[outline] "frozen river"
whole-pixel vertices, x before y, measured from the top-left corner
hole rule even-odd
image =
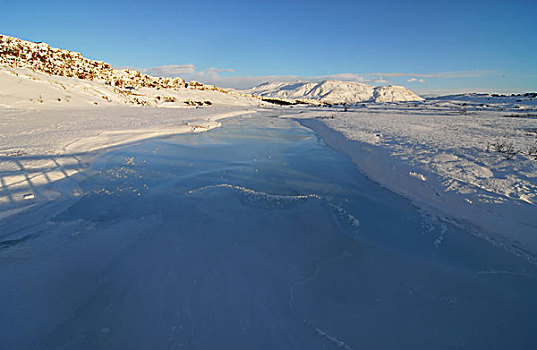
[[[228,119],[222,128],[199,134],[181,135],[148,141],[114,150],[99,156],[87,178],[79,184],[84,195],[62,210],[50,209],[43,222],[32,223],[32,212],[15,217],[2,229],[0,247],[0,349],[173,349],[177,348],[200,349],[308,349],[327,348],[370,349],[537,349],[537,267],[413,205],[408,201],[363,177],[349,158],[327,147],[312,131],[292,121],[265,117]]]

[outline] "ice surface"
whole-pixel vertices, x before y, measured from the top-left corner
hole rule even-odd
[[[346,155],[331,150],[312,132],[289,120],[270,118],[226,120],[222,128],[201,134],[182,135],[146,142],[105,153],[97,158],[88,177],[79,184],[80,197],[64,207],[55,202],[41,207],[43,222],[33,219],[37,212],[22,214],[4,221],[0,251],[0,348],[14,348],[309,348],[437,348],[532,348],[536,346],[537,272],[535,266],[424,210],[418,210],[412,203],[365,178]]]

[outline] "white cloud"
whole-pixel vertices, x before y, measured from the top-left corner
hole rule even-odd
[[[166,65],[148,68],[144,68],[140,69],[140,72],[154,76],[158,76],[179,77],[185,74],[193,74],[197,67],[193,64],[185,64],[183,65]]]
[[[221,68],[213,67],[201,71],[197,71],[197,67],[193,64],[185,64],[181,65],[167,65],[140,69],[141,72],[154,76],[180,77],[188,81],[195,80],[206,84],[210,84],[226,88],[247,89],[260,84],[268,82],[316,81],[329,80],[355,81],[365,83],[381,85],[385,85],[393,83],[389,78],[409,78],[405,80],[410,83],[418,82],[422,84],[426,82],[424,78],[439,79],[464,78],[476,78],[501,74],[501,72],[493,70],[465,71],[461,71],[430,73],[425,74],[421,73],[401,73],[397,72],[387,73],[366,73],[362,74],[348,73],[335,74],[331,75],[309,76],[288,75],[282,76],[275,75],[259,76],[235,76],[228,74],[219,74],[222,73],[233,73],[236,71],[232,68]]]
[[[364,83],[383,85],[392,83],[383,77],[382,75],[398,77],[404,73],[378,73],[366,74],[344,73],[328,75],[310,76],[287,75],[283,76],[278,75],[256,76],[235,76],[221,73],[233,73],[236,71],[232,68],[222,68],[212,67],[205,70],[197,71],[197,67],[193,64],[186,64],[182,65],[167,65],[140,69],[141,72],[154,76],[180,77],[188,81],[193,80],[226,88],[246,89],[268,82],[318,81],[327,80],[333,80],[354,81]],[[412,78],[408,81],[417,81],[424,82],[422,79]]]
[[[212,67],[211,69],[210,67],[208,71],[215,72],[232,72],[236,71],[232,68],[216,68]]]
[[[500,74],[500,72],[495,70],[478,70],[474,71],[462,71],[446,72],[430,73],[426,74],[418,73],[400,73],[396,72],[388,73],[368,73],[363,75],[370,76],[375,76],[398,77],[428,78],[448,79],[455,78],[476,78],[494,75]]]
[[[367,82],[378,84],[386,84],[390,83],[390,82],[382,77],[377,78],[372,80],[367,80]]]
[[[350,81],[355,81],[365,83],[385,84],[387,81],[383,79],[379,78],[372,79],[366,78],[361,75],[350,73],[346,73],[330,75],[314,76],[308,76],[288,75],[282,76],[278,75],[258,76],[223,76],[218,72],[233,72],[233,70],[220,70],[210,69],[208,70],[184,75],[181,77],[188,81],[193,80],[226,88],[246,89],[268,82],[282,82],[305,81],[339,80]]]
[[[419,79],[415,78],[411,78],[406,81],[411,82],[416,82],[425,83],[425,80],[421,78]]]

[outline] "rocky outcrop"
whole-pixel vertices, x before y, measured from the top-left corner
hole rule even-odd
[[[115,87],[136,89],[144,87],[151,88],[176,89],[186,87],[185,81],[181,78],[155,77],[142,73],[136,70],[112,68],[110,64],[100,61],[91,60],[83,57],[81,53],[51,47],[45,43],[35,43],[4,35],[0,35],[0,63],[15,68],[27,68],[53,75],[89,80],[96,80]],[[202,89],[204,85],[199,83],[193,88]]]

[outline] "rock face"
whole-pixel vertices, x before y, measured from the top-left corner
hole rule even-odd
[[[421,101],[425,99],[402,86],[380,86],[376,87],[361,83],[356,82],[327,80],[319,82],[268,83],[260,85],[249,90],[247,92],[264,98],[288,100],[298,100],[308,102],[322,102],[332,104],[341,104],[345,103],[349,104],[363,102],[388,102],[411,101]]]
[[[0,35],[0,63],[15,68],[28,68],[48,74],[88,80],[95,80],[102,81],[109,85],[121,88],[139,88],[143,87],[154,88],[183,88],[187,86],[182,78],[153,77],[135,70],[123,69],[115,69],[105,62],[91,60],[83,57],[80,53],[51,47],[45,43],[35,43],[4,35]],[[198,83],[195,88],[203,89],[203,84]]]

